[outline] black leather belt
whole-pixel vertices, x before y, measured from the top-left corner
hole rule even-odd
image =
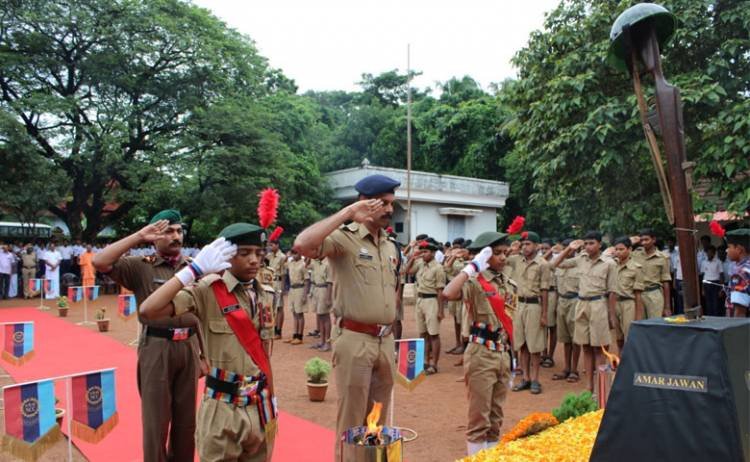
[[[501,330],[500,329],[492,331],[487,328],[481,328],[477,326],[472,326],[470,329],[470,335],[476,336],[488,341],[496,342],[500,340],[500,334]]]
[[[181,341],[185,340],[196,333],[195,329],[191,327],[185,328],[164,328],[160,327],[146,326],[146,335],[149,336],[163,338],[174,341]]]
[[[541,302],[540,301],[539,297],[518,297],[518,301],[519,303],[532,304],[538,304]]]
[[[294,288],[304,288],[304,284],[293,284],[289,287]]]
[[[662,287],[661,284],[655,284],[657,285],[653,285],[646,288],[645,291],[648,292],[660,289]]]
[[[579,299],[583,301],[594,301],[602,299],[605,296],[603,295],[598,295],[594,296],[587,297],[581,296],[579,296]]]
[[[417,294],[418,298],[423,298],[427,299],[432,298],[436,298],[437,296],[437,294],[427,294],[419,293]]]
[[[568,292],[570,293],[561,294],[563,293],[558,293],[558,296],[564,299],[573,299],[578,298],[578,294],[574,292]]]
[[[280,276],[274,276],[274,280],[276,281],[280,281],[284,278]]]
[[[240,388],[243,382],[230,382],[219,379],[211,375],[207,375],[205,385],[207,387],[219,392],[226,393],[233,396],[241,395]],[[265,379],[262,373],[259,379],[258,391],[262,390],[265,386]]]
[[[622,296],[618,295],[617,298],[618,301],[623,301],[634,300],[634,298],[632,297]]]
[[[315,284],[315,287],[322,288],[328,287],[328,284]]]

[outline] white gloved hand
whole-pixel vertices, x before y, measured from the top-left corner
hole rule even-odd
[[[237,247],[228,241],[222,236],[211,243],[202,248],[190,264],[175,274],[185,287],[205,274],[216,273],[231,267],[229,260],[237,253]]]
[[[492,249],[489,247],[484,247],[475,257],[462,271],[470,277],[474,276],[478,273],[487,269],[489,265],[488,262],[489,259],[492,255]]]

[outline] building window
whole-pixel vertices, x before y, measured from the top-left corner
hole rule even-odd
[[[448,241],[452,241],[459,237],[465,238],[466,226],[465,220],[465,216],[453,215],[448,215],[447,220],[448,227],[447,232]]]
[[[395,223],[395,232],[398,233],[403,233],[404,231],[404,223],[402,222],[399,222]]]

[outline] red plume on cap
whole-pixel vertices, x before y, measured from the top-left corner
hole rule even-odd
[[[428,246],[430,244],[425,240],[421,240],[418,245],[420,248],[424,248]]]
[[[526,231],[522,232],[520,236],[521,236],[521,238],[525,240],[526,239],[528,238],[528,233],[529,232]]]
[[[387,227],[385,231],[389,234],[393,233],[393,228],[389,226],[390,227]]]
[[[263,228],[267,228],[277,219],[277,210],[280,198],[278,191],[272,188],[266,188],[260,192],[260,198],[257,211],[259,220],[259,225]]]
[[[714,220],[709,223],[709,227],[712,234],[720,238],[724,238],[725,236],[725,229],[720,225],[718,221]]]
[[[517,234],[522,230],[525,224],[525,218],[522,216],[516,216],[506,230],[507,233],[512,235]]]
[[[279,226],[274,229],[274,230],[271,234],[268,240],[273,242],[274,241],[278,241],[280,237],[284,231],[283,227]]]

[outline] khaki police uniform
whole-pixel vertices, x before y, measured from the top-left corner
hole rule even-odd
[[[261,326],[260,315],[265,308],[273,306],[273,288],[253,282],[249,290],[229,271],[225,271],[221,276],[214,274],[208,275],[192,286],[181,290],[173,301],[176,315],[192,312],[199,318],[205,337],[206,355],[211,367],[241,375],[258,377],[260,370],[243,348],[223,315],[210,284],[221,277],[229,291],[235,295],[242,309],[246,311],[263,340],[267,353],[273,337],[273,325]],[[268,434],[261,428],[258,410],[255,404],[240,406],[204,395],[199,406],[195,439],[201,462],[208,462],[232,460],[247,462],[271,460],[273,433]],[[254,303],[248,291],[254,292],[256,298]],[[187,459],[174,459],[192,461],[192,455]]]
[[[668,256],[659,250],[655,250],[651,255],[646,255],[644,250],[640,249],[632,253],[631,257],[642,266],[644,289],[642,296],[646,318],[658,318],[663,316],[664,308],[664,297],[662,287],[663,282],[671,282],[670,261]]]
[[[303,259],[292,260],[287,263],[287,269],[289,273],[290,286],[289,295],[289,303],[292,313],[301,314],[307,312],[307,305],[305,297],[305,282],[309,280],[309,275],[307,267]]]
[[[557,287],[556,285],[557,281],[554,272],[551,267],[551,266],[548,260],[548,265],[550,265],[550,285],[548,293],[547,316],[547,328],[556,328],[557,322],[557,314],[558,298]]]
[[[196,327],[180,318],[171,318],[147,321],[138,316],[143,326],[139,340],[137,373],[138,387],[141,398],[144,461],[192,460],[194,456],[195,406],[198,379],[200,371],[199,360],[199,345],[195,331],[185,340],[174,340],[149,334],[149,330],[164,332],[172,331],[176,328]],[[172,278],[178,270],[186,265],[189,260],[182,256],[176,268],[157,255],[144,257],[132,256],[119,258],[107,275],[121,285],[133,292],[139,305],[162,284]],[[167,440],[169,440],[169,453],[167,449]]]
[[[372,402],[376,401],[384,403],[379,423],[383,424],[387,415],[394,378],[395,365],[393,336],[388,328],[395,320],[397,288],[396,271],[398,260],[397,248],[383,232],[374,237],[363,224],[353,223],[342,226],[326,237],[318,253],[328,257],[333,283],[334,311],[342,316],[334,330],[337,335],[333,341],[333,368],[338,392],[336,437],[351,427],[363,425]],[[337,454],[340,447],[336,444]]]
[[[21,254],[22,268],[22,278],[24,297],[26,298],[30,298],[38,294],[30,290],[29,283],[29,279],[35,279],[37,267],[37,260],[36,253],[32,251],[29,255],[24,249]]]
[[[283,300],[284,278],[287,256],[280,249],[273,253],[269,254],[267,258],[269,262],[269,267],[274,271],[274,282],[273,286],[275,297],[274,306],[277,308],[283,308]]]
[[[510,266],[512,278],[517,284],[518,303],[513,320],[513,343],[514,350],[520,350],[525,343],[530,353],[540,353],[544,350],[546,342],[546,329],[541,326],[542,302],[541,296],[542,290],[548,290],[551,282],[551,274],[549,264],[539,255],[528,261],[520,254],[509,257],[506,264]]]
[[[311,263],[311,270],[312,294],[313,304],[316,314],[321,315],[329,314],[331,311],[331,306],[328,295],[329,286],[332,282],[330,275],[328,260],[326,259],[321,260],[317,259],[313,259]]]
[[[560,263],[559,268],[577,268],[579,277],[578,299],[575,312],[575,322],[573,340],[576,344],[596,346],[609,345],[611,341],[609,325],[608,300],[608,293],[617,291],[617,271],[616,264],[612,259],[604,257],[600,254],[595,260],[591,260],[587,253],[583,254],[573,258],[564,260]]]
[[[630,257],[625,264],[618,264],[617,269],[617,294],[616,313],[617,321],[615,328],[616,338],[619,340],[626,339],[628,334],[630,325],[635,320],[635,292],[642,292],[644,288],[643,281],[643,273],[642,266]]]
[[[462,294],[472,332],[464,355],[463,364],[469,404],[468,412],[467,441],[479,444],[484,441],[495,442],[499,440],[503,416],[502,404],[505,400],[510,376],[510,356],[508,352],[508,338],[493,310],[482,287],[476,278],[471,278],[463,285]],[[507,277],[488,269],[481,273],[502,297],[510,296],[511,289],[507,283]],[[498,336],[497,342],[487,342],[487,330],[481,330],[485,326],[491,326],[490,330]]]
[[[432,336],[439,335],[440,331],[440,321],[438,318],[439,309],[438,296],[438,291],[445,287],[446,279],[442,266],[433,258],[429,263],[425,263],[423,259],[416,262],[417,266],[416,278],[417,282],[416,319],[417,333],[422,334],[427,333]]]
[[[558,341],[562,343],[573,343],[575,319],[575,309],[578,299],[578,293],[579,277],[577,268],[562,268],[558,267],[555,271],[555,276],[557,292],[557,322],[556,329]]]

